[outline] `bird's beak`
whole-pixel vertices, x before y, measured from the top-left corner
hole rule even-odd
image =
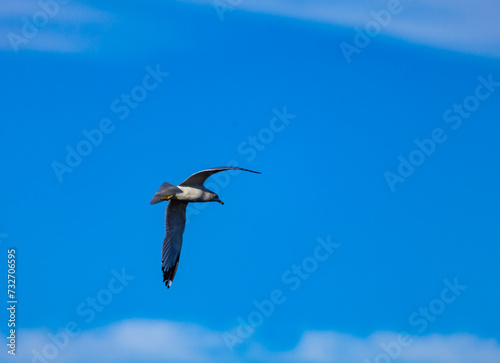
[[[220,200],[217,201],[221,204],[224,205],[224,203]]]

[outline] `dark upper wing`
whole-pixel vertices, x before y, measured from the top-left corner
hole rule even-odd
[[[239,170],[251,172],[260,174],[260,172],[250,170],[237,167],[231,167],[225,166],[227,167],[217,167],[204,170],[196,173],[192,175],[180,184],[178,186],[198,186],[203,184],[207,178],[216,173],[227,170]]]
[[[171,285],[176,272],[179,260],[186,220],[186,208],[188,203],[175,200],[171,200],[167,205],[165,217],[166,233],[162,248],[162,262],[163,280],[168,289]]]

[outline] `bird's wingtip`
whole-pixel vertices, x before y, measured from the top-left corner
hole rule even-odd
[[[241,168],[237,168],[244,171],[255,173],[258,174],[262,174],[261,172],[247,169]]]

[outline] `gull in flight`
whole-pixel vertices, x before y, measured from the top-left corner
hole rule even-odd
[[[186,219],[186,207],[189,202],[218,202],[224,204],[219,198],[217,194],[209,190],[203,185],[207,178],[216,173],[228,170],[240,170],[260,174],[259,172],[237,167],[216,167],[197,172],[177,186],[165,182],[155,194],[150,203],[154,204],[164,201],[169,201],[166,209],[165,216],[166,237],[165,237],[162,248],[162,264],[163,280],[168,289],[170,287],[177,270],[181,250]]]

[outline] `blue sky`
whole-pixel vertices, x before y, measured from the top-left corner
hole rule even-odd
[[[435,2],[299,1],[150,1],[20,2],[0,5],[0,47],[2,62],[0,147],[2,176],[0,223],[0,250],[17,249],[17,335],[16,358],[3,350],[0,361],[32,362],[313,362],[498,362],[500,358],[498,305],[499,212],[500,54],[499,8],[494,1],[479,1],[474,6],[445,0]],[[160,269],[165,203],[149,206],[150,199],[163,182],[177,184],[199,169],[233,164],[263,173],[222,173],[206,182],[226,204],[190,205],[179,270],[170,290],[163,287]],[[1,334],[8,335],[6,312]]]

